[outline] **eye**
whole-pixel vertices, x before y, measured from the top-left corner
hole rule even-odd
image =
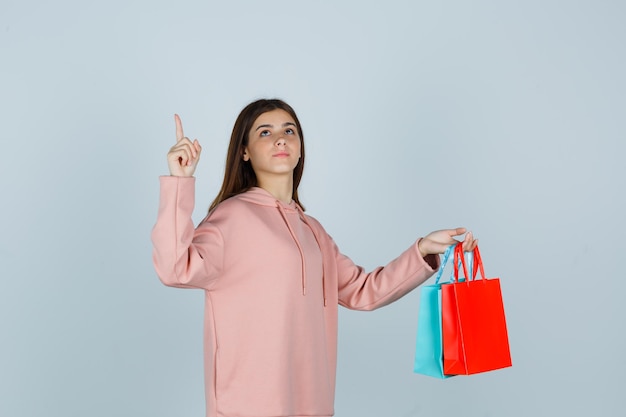
[[[272,133],[268,130],[264,130],[260,132],[260,135],[261,137],[268,136]]]
[[[295,131],[291,128],[289,128],[285,130],[285,133],[289,135],[291,135],[295,134]]]

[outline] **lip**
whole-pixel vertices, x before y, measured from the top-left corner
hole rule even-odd
[[[287,152],[279,152],[273,155],[275,157],[288,157],[289,155],[289,153]]]

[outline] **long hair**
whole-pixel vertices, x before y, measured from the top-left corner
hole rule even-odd
[[[292,197],[294,201],[304,209],[298,198],[298,187],[301,180],[304,168],[305,156],[304,139],[301,125],[293,108],[280,99],[261,99],[247,105],[239,114],[234,125],[226,158],[224,178],[220,191],[209,207],[209,212],[224,200],[246,191],[252,187],[257,186],[257,178],[250,161],[243,161],[244,148],[248,145],[249,133],[255,120],[262,114],[274,110],[280,109],[285,111],[294,119],[300,140],[301,154],[299,161],[293,172],[293,184]]]

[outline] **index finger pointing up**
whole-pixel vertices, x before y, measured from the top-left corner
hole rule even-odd
[[[176,138],[177,142],[183,139],[184,137],[182,122],[178,114],[175,114],[176,134]]]

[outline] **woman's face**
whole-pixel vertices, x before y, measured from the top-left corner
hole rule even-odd
[[[295,121],[287,112],[281,109],[277,109],[262,114],[255,120],[248,134],[248,144],[244,149],[243,160],[251,162],[254,172],[260,181],[289,174],[291,176],[299,161],[301,154],[301,142]]]

